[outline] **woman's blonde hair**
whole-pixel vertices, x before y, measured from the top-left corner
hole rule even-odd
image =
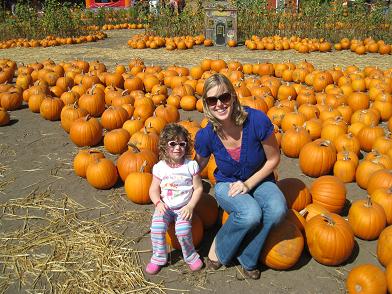
[[[236,93],[233,85],[229,79],[225,75],[218,73],[212,75],[205,81],[204,85],[202,98],[203,106],[203,110],[205,115],[211,123],[215,132],[219,131],[222,125],[212,114],[206,101],[207,97],[207,92],[212,88],[216,86],[220,89],[223,88],[230,93],[233,100],[233,109],[231,117],[234,123],[238,126],[242,125],[247,117],[247,114],[242,107],[239,101],[238,97]]]
[[[187,144],[185,148],[185,157],[190,158],[192,153],[193,143],[190,134],[185,127],[175,123],[168,123],[162,130],[160,134],[158,147],[159,151],[159,159],[164,161],[171,162],[167,152],[168,148],[168,142],[173,141],[180,138],[184,140]]]

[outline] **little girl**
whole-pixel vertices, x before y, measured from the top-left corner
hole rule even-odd
[[[181,246],[184,259],[192,271],[197,271],[202,268],[203,263],[194,247],[192,239],[192,226],[191,226],[193,211],[202,194],[203,188],[197,162],[187,158],[191,155],[192,144],[189,133],[185,128],[177,124],[172,123],[165,126],[160,135],[159,146],[159,156],[161,160],[153,167],[153,179],[149,191],[150,197],[155,207],[155,211],[152,219],[151,232],[151,237],[153,253],[150,262],[145,269],[148,274],[157,274],[160,270],[167,262],[166,240],[165,238],[167,229],[170,222],[175,221],[175,229],[176,235]]]

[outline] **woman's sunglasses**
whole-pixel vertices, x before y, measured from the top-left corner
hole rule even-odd
[[[216,97],[212,96],[213,97],[207,97],[206,99],[206,103],[210,106],[216,106],[218,99],[221,103],[226,104],[231,101],[231,94],[227,92]]]
[[[169,141],[168,144],[169,147],[173,147],[173,148],[177,146],[177,145],[181,147],[181,148],[185,148],[187,146],[187,142],[183,141],[178,142],[176,141]]]

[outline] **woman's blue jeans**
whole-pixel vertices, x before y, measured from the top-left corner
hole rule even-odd
[[[230,214],[226,222],[217,233],[215,241],[217,257],[222,264],[227,265],[236,257],[242,266],[247,270],[253,270],[257,268],[261,250],[271,228],[278,223],[284,218],[287,211],[287,206],[285,198],[283,194],[274,182],[270,181],[264,181],[246,194],[240,194],[233,197],[228,196],[229,186],[229,182],[220,182],[215,185],[215,195],[220,207]]]

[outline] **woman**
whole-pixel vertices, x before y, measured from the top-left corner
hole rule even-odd
[[[248,278],[260,279],[260,272],[258,265],[259,256],[264,243],[271,228],[282,220],[287,210],[286,200],[274,181],[273,170],[278,166],[280,159],[280,154],[274,133],[273,125],[267,116],[260,111],[248,107],[242,108],[232,84],[223,74],[214,74],[205,81],[203,99],[204,114],[209,120],[208,125],[197,133],[195,140],[196,159],[202,170],[207,164],[211,154],[213,154],[217,165],[217,169],[214,174],[217,182],[215,186],[215,196],[220,206],[231,215],[218,232],[211,246],[207,260],[207,268],[218,269],[222,264],[227,265],[236,257],[242,266],[244,275]]]

